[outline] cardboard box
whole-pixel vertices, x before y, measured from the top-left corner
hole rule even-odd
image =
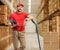
[[[56,32],[48,33],[50,32],[45,32],[40,35],[44,38],[44,42],[50,42],[50,41],[54,42],[58,42],[59,40],[59,34]]]
[[[53,13],[58,10],[60,6],[59,5],[59,0],[49,0],[49,15]],[[52,9],[52,7],[53,7],[53,8]]]
[[[5,15],[3,14],[7,14],[7,6],[5,5],[0,5],[0,14]]]
[[[0,24],[4,24],[7,25],[8,23],[8,19],[6,15],[0,15]]]
[[[44,42],[50,42],[51,38],[50,37],[50,33],[49,32],[45,32],[40,35],[44,38]]]
[[[44,42],[44,50],[59,50],[59,43],[57,42]]]
[[[0,40],[1,38],[1,27],[0,29]]]
[[[7,39],[3,39],[5,40],[0,41],[0,50],[5,50],[9,44],[9,40]]]
[[[39,22],[44,19],[44,11],[43,9],[37,18],[38,22]]]
[[[8,26],[0,26],[0,30],[1,30],[0,34],[0,38],[2,38],[8,36],[12,34],[12,28],[11,28]]]
[[[59,38],[59,49],[60,47],[60,36]]]
[[[0,26],[0,50],[5,50],[12,42],[12,32],[11,34],[12,30],[11,27],[7,26]]]
[[[43,33],[44,32],[49,32],[49,21],[44,21],[42,24]]]
[[[1,30],[2,28],[2,33],[1,34],[2,38],[8,36],[9,36],[9,27],[3,26],[2,26]]]
[[[10,45],[13,41],[13,39],[12,35],[9,39],[9,43]]]
[[[54,33],[50,33],[52,43],[53,42],[58,42],[59,40],[59,34],[56,32],[52,32]]]

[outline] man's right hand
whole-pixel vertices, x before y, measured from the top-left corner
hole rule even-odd
[[[15,24],[10,27],[15,27],[19,26]]]
[[[17,26],[19,25],[14,24],[13,26],[9,21],[8,25],[12,27],[12,28]]]
[[[10,27],[12,25],[9,21],[8,24]]]

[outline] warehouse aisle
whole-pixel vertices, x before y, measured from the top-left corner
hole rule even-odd
[[[15,12],[17,7],[17,3],[21,2],[24,6],[24,7],[23,11],[33,16],[35,18],[33,19],[37,24],[38,22],[38,31],[41,36],[40,35],[40,39],[41,49],[44,50],[60,50],[60,0],[0,0],[0,50],[14,50],[13,44],[12,41],[12,35],[11,37],[12,33],[12,30],[10,26],[8,26],[8,20],[11,13]],[[25,29],[26,35],[25,33],[26,43],[26,49],[24,50],[39,50],[38,45],[37,34],[35,32],[36,29],[34,24],[30,21],[28,21],[25,28],[27,29]]]
[[[24,50],[39,50],[38,46],[37,35],[36,33],[27,33],[25,34],[26,40],[26,49]],[[6,49],[8,50],[14,50],[13,45],[12,43],[9,48]],[[41,42],[41,49],[43,46],[43,39],[40,35],[41,40],[40,38]],[[20,46],[20,45],[19,44],[19,46]],[[43,50],[43,49],[42,48],[42,50]]]

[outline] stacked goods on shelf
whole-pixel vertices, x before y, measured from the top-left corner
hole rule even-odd
[[[8,22],[7,16],[7,12],[8,10],[6,5],[0,5],[0,24],[7,24]]]
[[[41,22],[43,20],[47,17],[49,12],[48,12],[48,2],[47,2],[48,0],[41,0],[41,3],[40,4],[41,6],[40,6],[40,11],[38,17],[37,17],[37,23],[39,23],[39,31],[41,35],[43,32],[45,32],[50,29],[48,29],[49,28],[49,22],[48,21],[45,21],[45,22]],[[42,7],[43,4],[43,7]],[[41,22],[41,23],[40,22]],[[48,24],[47,23],[48,23]],[[46,24],[47,24],[47,25]],[[41,27],[42,26],[42,27]]]
[[[59,34],[60,32],[60,15],[59,17]],[[60,38],[60,33],[59,36]]]
[[[60,0],[49,0],[49,15],[60,9]]]
[[[38,25],[38,31],[40,34],[41,36],[43,31],[42,27],[42,23]]]
[[[54,17],[50,19],[49,22],[49,29],[50,27],[49,31],[52,32],[57,32],[57,19],[58,18]]]
[[[47,20],[41,23],[43,24],[42,26],[43,28],[42,27],[43,31],[44,32],[48,32],[49,30],[49,20]],[[44,19],[43,20],[47,18],[49,13],[48,6],[48,1],[46,0],[45,3],[44,10],[43,8],[44,12]]]
[[[44,5],[43,0],[41,0],[40,5],[38,10],[38,14],[40,10],[41,12],[41,8],[42,9]]]
[[[11,13],[11,11],[8,7],[7,15],[7,19],[8,19]]]
[[[37,19],[38,23],[44,19],[44,10],[42,10],[42,11],[39,15]]]
[[[3,15],[7,15],[7,12],[6,14],[7,10],[8,10],[6,5],[0,5],[0,14]]]
[[[55,23],[56,27],[55,28],[56,32],[58,32],[59,38],[59,49],[60,47],[60,25],[59,27],[60,23],[60,18],[59,20],[60,16],[59,15],[54,17],[56,17],[56,22]],[[56,28],[57,28],[57,29],[56,30]]]
[[[7,47],[8,46],[11,44],[12,40],[12,31],[11,27],[7,26],[0,26],[0,50],[5,50]]]
[[[53,17],[52,19],[51,18],[49,22],[51,23],[49,25],[52,27],[48,32],[47,31],[42,34],[43,37],[44,37],[44,50],[48,50],[49,49],[49,50],[58,50],[59,49],[59,33],[57,32],[57,28],[56,28],[57,27],[57,21],[56,21],[57,20],[56,17]],[[46,23],[45,21],[44,21]],[[44,26],[44,24],[43,25]],[[47,21],[48,22],[48,21]],[[48,23],[47,24],[48,24]],[[49,32],[50,31],[50,32]]]
[[[6,50],[6,49],[12,42],[12,30],[10,26],[7,26],[8,22],[9,14],[10,16],[11,10],[7,7],[8,6],[4,4],[0,4],[0,50]],[[10,1],[12,0],[8,0]],[[3,25],[5,26],[2,26]]]
[[[53,30],[51,31],[56,32],[57,30],[57,22],[56,17],[53,17],[52,20],[52,28]]]
[[[44,10],[42,10],[42,11],[39,15],[37,19],[38,24],[39,23],[38,27],[40,27],[38,29],[41,34],[43,30],[42,27],[42,22],[40,25],[40,23],[44,18]]]
[[[45,5],[44,10],[44,18],[48,17],[49,12],[48,5],[48,1]]]
[[[60,23],[59,23],[59,15],[60,14],[59,11],[60,11],[60,0],[48,0],[48,3],[47,0],[44,0],[44,3],[42,2],[43,0],[41,1],[41,4],[40,4],[41,6],[39,7],[39,11],[38,12],[39,12],[39,15],[37,16],[37,23],[39,23],[38,27],[39,27],[38,30],[40,34],[44,38],[44,50],[59,50],[59,47],[60,47],[60,27],[59,26],[60,26]],[[48,20],[44,20],[45,18],[48,18]],[[43,22],[40,22],[40,21],[44,20]],[[44,6],[42,6],[43,4]],[[43,9],[42,7],[44,7]],[[56,12],[58,10],[58,12]],[[56,12],[55,14],[54,12]],[[43,18],[42,16],[44,16]],[[42,12],[43,11],[43,13]],[[45,14],[43,15],[43,14]],[[47,2],[47,3],[46,2]],[[44,4],[45,3],[45,4]],[[54,13],[54,14],[53,13]],[[52,14],[52,15],[51,14]],[[51,16],[50,15],[51,15]],[[49,17],[49,18],[48,17]],[[40,23],[39,22],[40,22]]]
[[[44,7],[46,3],[48,0],[41,0],[40,3],[40,5],[38,11],[41,11]]]
[[[44,50],[49,50],[47,49],[52,50],[58,50],[59,48],[59,36],[57,32],[45,32],[47,33],[43,33],[44,41]]]
[[[43,21],[42,26],[43,32],[49,32],[49,21],[48,20],[44,22]]]
[[[59,42],[59,34],[56,32],[44,32],[42,36],[44,37],[44,42]]]
[[[8,23],[8,19],[6,15],[0,15],[0,24],[2,24],[7,25]]]

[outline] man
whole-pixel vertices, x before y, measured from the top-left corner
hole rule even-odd
[[[10,20],[12,20],[16,21],[17,25],[16,27],[16,25],[12,25],[13,31],[13,41],[14,49],[17,50],[24,50],[25,46],[26,48],[25,37],[25,32],[24,34],[25,30],[25,27],[26,21],[33,19],[34,18],[30,15],[24,12],[23,13],[23,9],[24,5],[22,3],[18,3],[17,6],[17,11],[12,13],[11,15],[10,13]],[[18,39],[20,43],[20,48],[18,48]],[[11,23],[10,22],[10,24],[11,24]]]

